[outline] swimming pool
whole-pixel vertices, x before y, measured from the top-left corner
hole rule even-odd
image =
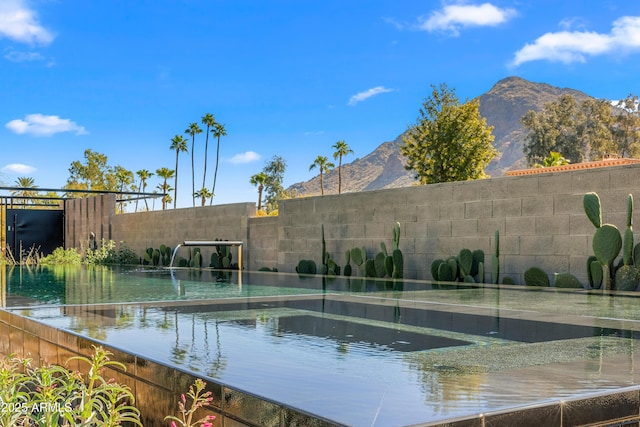
[[[438,423],[484,413],[580,396],[595,392],[637,386],[639,322],[638,297],[632,293],[611,296],[584,291],[465,285],[436,286],[427,282],[311,277],[260,272],[224,273],[206,270],[120,269],[49,269],[5,271],[5,308],[58,329],[71,331],[117,348],[192,372],[206,379],[309,413],[339,425],[378,426]]]

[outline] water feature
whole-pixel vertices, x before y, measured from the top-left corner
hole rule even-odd
[[[6,309],[55,327],[81,334],[122,350],[190,371],[210,380],[346,425],[363,426],[411,425],[446,420],[606,390],[613,390],[640,384],[637,374],[639,330],[638,294],[630,293],[612,296],[586,291],[462,285],[438,286],[426,282],[307,277],[281,273],[196,271],[188,270],[85,268],[81,269],[7,269],[2,302]]]

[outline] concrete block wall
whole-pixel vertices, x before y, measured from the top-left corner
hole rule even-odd
[[[248,243],[248,221],[250,217],[255,216],[256,208],[254,203],[238,203],[223,205],[209,206],[123,214],[112,217],[111,225],[113,240],[117,242],[123,241],[138,254],[143,254],[147,247],[159,248],[162,244],[173,247],[186,240],[239,240]],[[248,266],[250,250],[245,246],[243,263]],[[207,248],[201,247],[208,265]]]
[[[487,280],[491,280],[491,256],[494,252],[495,232],[499,231],[501,277],[510,276],[518,283],[523,283],[523,272],[534,265],[552,273],[570,272],[586,282],[586,259],[592,252],[591,245],[594,228],[584,214],[582,202],[585,192],[596,191],[601,197],[604,221],[615,224],[622,230],[625,225],[627,195],[631,193],[637,200],[640,168],[634,165],[625,166],[451,183],[358,193],[288,200],[281,203],[278,230],[278,263],[281,271],[292,271],[299,259],[306,258],[321,261],[321,224],[324,224],[327,249],[339,265],[345,262],[344,251],[364,244],[370,257],[374,257],[383,241],[389,249],[392,239],[392,228],[396,221],[401,223],[400,247],[404,253],[406,278],[431,279],[430,264],[435,259],[457,254],[462,249],[482,249],[485,253]],[[638,218],[638,208],[633,217]]]
[[[583,212],[582,201],[585,192],[596,191],[601,197],[604,222],[612,223],[622,230],[625,225],[627,194],[639,198],[640,166],[627,165],[613,167],[420,186],[406,188],[292,199],[280,202],[278,217],[255,217],[255,203],[246,203],[109,216],[112,240],[124,241],[140,254],[148,246],[175,245],[184,240],[224,239],[245,241],[244,268],[255,270],[261,267],[275,267],[284,272],[294,272],[299,259],[312,259],[321,263],[321,227],[324,223],[326,247],[339,265],[345,265],[345,250],[365,245],[369,258],[376,255],[382,242],[391,247],[393,226],[398,221],[401,225],[400,247],[404,255],[406,279],[429,279],[432,260],[458,254],[461,249],[482,249],[485,253],[487,280],[491,280],[491,256],[494,251],[496,229],[500,236],[500,276],[510,276],[518,283],[523,283],[523,272],[534,265],[552,273],[570,272],[586,282],[585,261],[590,254],[594,228]],[[87,231],[87,227],[75,225],[80,236]],[[639,219],[639,207],[633,215]]]

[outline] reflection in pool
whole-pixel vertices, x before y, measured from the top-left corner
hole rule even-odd
[[[208,378],[347,425],[407,425],[441,420],[594,391],[638,384],[633,367],[638,363],[636,295],[604,296],[583,291],[532,290],[519,287],[434,286],[427,282],[406,281],[402,282],[339,278],[334,280],[273,273],[243,273],[240,281],[236,272],[224,275],[210,271],[135,269],[62,269],[57,271],[7,272],[4,303],[9,309],[51,325],[95,338],[117,348],[198,373]]]

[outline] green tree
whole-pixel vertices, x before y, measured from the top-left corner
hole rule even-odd
[[[118,165],[114,167],[114,173],[117,185],[118,191],[121,193],[131,190],[131,186],[134,182],[134,173],[121,166]],[[125,204],[123,194],[120,194],[119,211],[120,213],[124,212],[124,208]]]
[[[202,187],[204,188],[206,184],[207,165],[208,157],[208,141],[210,132],[212,127],[216,124],[215,117],[210,113],[206,113],[201,119],[202,124],[206,126],[205,152],[204,161],[203,178]]]
[[[257,209],[259,212],[262,208],[262,195],[264,188],[264,186],[268,178],[265,172],[260,172],[250,177],[250,183],[255,186],[258,186],[258,198]]]
[[[195,197],[193,196],[195,193],[195,162],[194,160],[195,152],[194,148],[195,144],[195,135],[202,133],[202,130],[197,123],[198,122],[194,122],[189,125],[189,127],[185,130],[185,134],[189,134],[192,138],[191,151],[191,163],[192,169],[191,167],[192,177],[192,205],[195,206]]]
[[[463,104],[459,102],[454,90],[448,88],[443,82],[439,87],[432,85],[432,95],[425,99],[420,110],[420,115],[416,123],[408,129],[403,138],[403,143],[400,147],[401,153],[409,159],[406,168],[415,172],[417,178],[421,184],[479,179],[486,177],[484,170],[497,153],[492,144],[494,138],[491,126],[487,126],[486,121],[479,113],[479,99],[468,101]]]
[[[321,195],[324,195],[323,175],[336,165],[331,162],[329,162],[327,157],[319,155],[311,165],[310,164],[309,170],[313,169],[317,166],[320,172],[320,177]]]
[[[220,138],[227,135],[227,133],[224,125],[216,122],[212,130],[213,136],[217,138],[216,161],[214,173],[214,178],[212,187],[210,204],[214,203],[213,202],[213,198],[215,195],[215,190],[219,161],[220,142]]]
[[[73,161],[69,169],[70,175],[64,188],[67,189],[107,191],[117,191],[117,184],[115,175],[112,167],[108,165],[108,160],[106,155],[87,149],[84,153],[85,162],[77,161]],[[73,193],[69,193],[67,197],[83,197],[83,194]]]
[[[625,99],[618,101],[617,108],[613,129],[614,139],[617,146],[617,153],[619,157],[636,157],[640,156],[640,117],[638,109],[638,97],[630,93]]]
[[[341,173],[342,169],[342,160],[343,156],[354,153],[353,151],[344,140],[339,140],[332,146],[337,151],[334,151],[333,156],[334,160],[339,158],[338,173],[338,194],[341,194],[341,189],[342,177]]]
[[[147,178],[148,180],[154,174],[148,170],[144,169],[143,169],[136,171],[136,174],[139,178],[140,179],[138,188],[139,187],[140,191],[144,193],[146,189],[147,183]],[[148,204],[146,197],[144,198],[145,206],[146,210],[149,211]],[[138,200],[136,200],[135,210],[137,213],[138,205]]]
[[[288,195],[283,186],[284,174],[286,170],[286,162],[281,156],[274,155],[271,160],[266,163],[262,171],[267,177],[264,184],[265,200],[265,206],[268,213],[278,209],[278,201],[287,198]]]
[[[176,154],[176,165],[175,169],[174,190],[174,199],[173,201],[174,205],[174,209],[176,208],[177,192],[178,172],[178,168],[179,152],[188,152],[187,145],[187,141],[180,135],[175,135],[171,140],[170,149],[175,150]]]
[[[570,161],[563,157],[560,152],[550,151],[549,156],[544,159],[542,164],[534,164],[534,167],[539,168],[559,166],[566,165],[570,163]]]
[[[606,100],[587,99],[582,101],[580,105],[582,122],[578,127],[578,132],[582,140],[581,145],[584,151],[584,158],[588,160],[596,160],[617,151],[616,145],[613,138],[614,117],[612,114],[612,107],[610,102]]]
[[[563,94],[558,101],[545,104],[543,110],[536,112],[532,110],[526,113],[521,119],[522,124],[530,131],[526,137],[523,149],[529,165],[543,162],[548,153],[552,151],[559,152],[572,163],[581,163],[585,158],[585,144],[589,144],[582,137],[580,130],[584,120],[582,110],[574,97],[569,94]]]
[[[18,177],[15,182],[17,189],[9,191],[13,196],[18,198],[16,202],[23,205],[22,207],[24,208],[24,206],[31,197],[37,196],[38,192],[33,190],[38,187],[36,186],[34,178],[30,177]]]
[[[156,170],[156,175],[163,179],[163,184],[158,185],[158,189],[163,193],[162,202],[162,209],[165,210],[170,197],[169,194],[170,188],[166,180],[173,178],[175,171],[167,168],[163,167]]]
[[[195,193],[194,192],[194,197],[196,198],[200,198],[201,200],[201,206],[205,206],[206,200],[208,198],[212,195],[209,189],[205,187],[202,187],[202,188]]]

